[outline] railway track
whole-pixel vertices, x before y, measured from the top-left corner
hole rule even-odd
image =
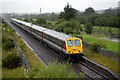
[[[111,72],[111,71],[104,67],[90,60],[85,57],[83,57],[82,61],[79,61],[79,63],[73,64],[78,70],[79,68],[81,72],[82,71],[85,75],[91,79],[97,79],[110,80],[119,80],[118,76],[117,76]]]

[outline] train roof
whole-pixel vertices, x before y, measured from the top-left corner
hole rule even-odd
[[[30,27],[39,31],[45,31],[43,32],[54,37],[63,41],[64,41],[69,38],[71,38],[73,37],[66,34],[59,32],[49,29],[39,26],[33,24],[32,26],[31,23],[22,21],[21,20],[13,19],[11,20],[14,20],[20,23]]]
[[[67,39],[73,37],[68,35],[67,35],[63,33],[52,30],[48,29],[49,30],[45,30],[44,33],[46,33],[54,37],[63,41],[65,41]]]
[[[38,26],[28,22],[25,22],[20,20],[14,19],[12,18],[12,20],[19,22],[20,23],[37,30],[39,31],[42,31],[48,28],[44,28],[44,27]],[[31,24],[32,24],[32,25]]]

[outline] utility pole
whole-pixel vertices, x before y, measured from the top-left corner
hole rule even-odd
[[[41,14],[41,7],[40,9],[40,16]]]

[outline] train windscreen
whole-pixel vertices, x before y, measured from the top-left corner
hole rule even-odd
[[[69,46],[73,46],[73,40],[69,40],[67,41],[68,45]]]
[[[80,40],[74,40],[75,47],[76,46],[80,46]]]
[[[80,46],[80,40],[68,40],[67,43],[69,47],[74,46]]]

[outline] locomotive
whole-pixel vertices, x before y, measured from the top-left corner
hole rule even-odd
[[[82,39],[67,35],[63,33],[59,32],[49,29],[39,26],[33,24],[28,22],[26,22],[16,19],[11,18],[11,22],[21,28],[29,33],[39,40],[43,43],[47,45],[49,47],[55,51],[64,58],[76,59],[80,59],[83,55],[83,46]]]

